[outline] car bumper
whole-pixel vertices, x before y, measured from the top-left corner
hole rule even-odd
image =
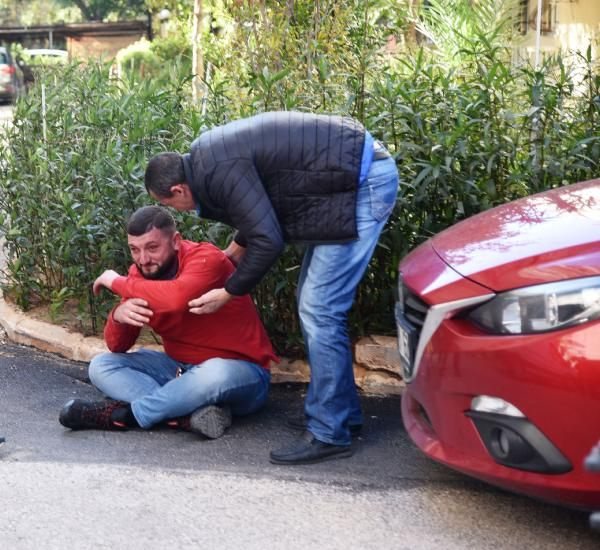
[[[11,100],[15,98],[17,94],[16,88],[11,84],[0,84],[0,99],[7,100]]]
[[[545,500],[578,507],[591,508],[600,506],[600,476],[583,470],[584,459],[600,436],[600,323],[591,323],[572,329],[528,336],[497,336],[484,333],[467,321],[450,316],[441,321],[423,349],[419,364],[403,398],[402,409],[405,426],[412,440],[428,456],[450,467],[498,486]],[[472,410],[472,399],[479,396],[490,396],[503,399],[521,411],[525,418],[519,421],[526,434],[539,433],[541,439],[532,438],[536,461],[507,465],[490,451],[490,429],[486,431],[485,424]],[[427,245],[405,260],[400,267],[407,287],[430,304],[446,303],[488,294],[490,290],[465,280],[460,281]],[[507,417],[508,427],[520,431],[513,418]],[[423,276],[423,265],[428,267],[427,276]]]

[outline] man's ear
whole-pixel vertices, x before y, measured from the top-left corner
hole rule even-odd
[[[182,239],[181,235],[177,230],[173,235],[172,239],[173,248],[177,251],[179,250],[181,241]]]
[[[172,195],[177,195],[183,197],[187,197],[191,196],[191,191],[188,184],[184,183],[178,183],[170,186],[170,191]]]

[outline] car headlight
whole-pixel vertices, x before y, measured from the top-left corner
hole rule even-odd
[[[496,334],[529,334],[560,329],[600,318],[600,277],[589,277],[577,279],[537,285],[500,293],[492,299],[469,312],[467,317],[483,329]]]

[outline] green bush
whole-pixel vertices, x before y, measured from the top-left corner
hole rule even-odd
[[[116,64],[121,77],[131,82],[152,79],[157,86],[157,82],[165,82],[169,86],[168,82],[176,81],[181,74],[190,75],[192,66],[191,55],[191,44],[182,34],[164,38],[157,38],[151,43],[143,39],[121,50],[117,55]]]
[[[181,88],[159,89],[149,80],[131,86],[109,78],[109,67],[100,65],[82,67],[71,65],[41,80],[15,107],[13,127],[8,132],[0,177],[0,226],[5,238],[5,252],[9,258],[4,289],[24,309],[39,303],[51,303],[55,309],[68,299],[76,299],[83,319],[91,322],[91,330],[95,333],[107,309],[106,296],[92,297],[90,284],[103,269],[112,266],[123,271],[130,262],[124,238],[124,222],[128,214],[147,200],[142,182],[144,165],[149,155],[158,149],[178,149],[190,142],[192,126],[180,123],[187,118]],[[42,85],[45,93],[45,107],[42,106]]]

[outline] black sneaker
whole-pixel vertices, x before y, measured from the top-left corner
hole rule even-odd
[[[196,433],[210,439],[216,439],[222,436],[224,432],[232,423],[232,416],[229,407],[223,406],[211,405],[197,409],[190,415],[171,419],[166,422],[168,427]]]
[[[127,430],[127,424],[113,420],[112,416],[114,411],[120,408],[127,407],[127,403],[110,400],[95,402],[78,399],[74,399],[67,402],[63,407],[60,413],[59,418],[60,424],[73,430],[86,429],[117,430]]]
[[[307,428],[307,419],[305,415],[300,415],[298,416],[293,416],[287,417],[286,421],[286,425],[290,428],[299,431],[305,431]],[[349,429],[351,437],[356,437],[360,435],[362,428],[362,424],[349,425]]]

